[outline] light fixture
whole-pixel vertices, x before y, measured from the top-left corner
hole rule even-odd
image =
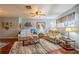
[[[29,5],[25,6],[27,9],[31,9],[33,8]]]
[[[70,32],[73,32],[72,28],[69,27],[64,30],[67,32],[68,32],[68,39],[70,36]]]
[[[40,11],[37,11],[29,13],[33,16],[45,16],[45,14]]]
[[[66,28],[65,31],[68,32],[72,32],[72,28]]]

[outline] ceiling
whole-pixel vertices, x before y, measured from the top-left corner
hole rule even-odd
[[[42,11],[43,14],[45,14],[45,16],[41,16],[41,18],[55,18],[68,10],[75,6],[75,4],[32,4],[34,5],[30,4],[32,5],[24,4],[13,4],[15,5],[11,4],[6,4],[8,5],[4,4],[2,5],[0,5],[0,17],[20,17],[18,16],[25,17],[30,17],[30,13],[29,15],[29,13],[37,11]],[[32,9],[28,9],[24,6],[31,6]],[[31,17],[32,18],[37,18],[35,17]]]

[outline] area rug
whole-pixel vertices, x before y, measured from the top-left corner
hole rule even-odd
[[[0,48],[2,48],[6,46],[7,44],[8,46],[8,43],[2,42],[0,42]]]
[[[9,53],[12,54],[48,54],[48,52],[60,49],[61,47],[58,45],[52,43],[44,39],[40,39],[40,42],[36,44],[26,46],[22,46],[22,43],[18,41],[14,43],[14,44]]]

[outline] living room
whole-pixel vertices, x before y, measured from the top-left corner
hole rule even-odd
[[[0,53],[3,54],[78,54],[79,52],[79,39],[78,41],[79,35],[79,22],[78,24],[79,18],[79,5],[73,4],[44,4],[46,5],[40,4],[18,4],[6,5],[2,4],[4,5],[0,5],[0,14],[1,12],[0,17]]]

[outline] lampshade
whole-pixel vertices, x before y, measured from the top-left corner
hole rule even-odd
[[[79,31],[78,28],[74,27],[69,27],[64,30],[67,32],[78,32]]]
[[[65,31],[68,32],[72,32],[72,28],[66,28]]]

